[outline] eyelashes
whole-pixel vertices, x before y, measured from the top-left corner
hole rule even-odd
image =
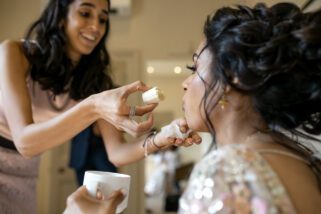
[[[87,12],[80,11],[79,13],[81,16],[86,18],[90,16],[91,15]]]
[[[187,69],[192,71],[192,74],[196,74],[195,73],[197,69],[196,70],[196,65],[186,65],[186,67]]]
[[[102,18],[98,21],[102,24],[106,24],[107,20],[108,19]]]
[[[87,19],[93,17],[92,13],[89,11],[79,11],[80,16]],[[99,17],[99,23],[103,25],[105,25],[107,23],[108,19],[108,17],[102,16],[103,17]]]

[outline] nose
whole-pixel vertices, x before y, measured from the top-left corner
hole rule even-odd
[[[96,19],[92,19],[90,23],[90,28],[95,32],[99,31],[99,24],[100,26],[99,20],[95,18]]]
[[[191,79],[191,76],[188,77],[182,82],[182,86],[184,91],[187,91],[187,88],[189,83]]]

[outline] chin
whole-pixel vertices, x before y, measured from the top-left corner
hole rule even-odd
[[[80,52],[84,55],[90,55],[92,53],[96,46],[86,45],[82,45],[78,47]]]
[[[186,118],[188,126],[191,130],[199,132],[207,132],[209,131],[204,122],[199,120],[191,121],[190,123]]]
[[[82,52],[84,56],[85,55],[90,55],[93,51],[93,49],[87,50],[89,49],[85,50]]]
[[[208,130],[205,123],[204,122],[201,118],[201,116],[192,116],[189,114],[188,113],[185,108],[184,114],[185,113],[184,115],[188,126],[191,130],[196,131],[204,132],[208,131]]]

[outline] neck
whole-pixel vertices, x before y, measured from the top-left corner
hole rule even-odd
[[[73,67],[76,67],[80,61],[80,60],[82,56],[74,51],[73,52],[71,48],[66,48],[65,50],[67,55],[69,58]]]
[[[216,135],[216,141],[219,146],[227,144],[240,144],[248,142],[250,138],[259,133],[263,130],[268,130],[267,125],[258,113],[248,109],[244,110],[234,111],[227,112],[230,110],[225,109],[221,111],[227,111],[223,115],[221,119],[215,127]]]
[[[72,68],[78,67],[77,66],[80,60],[72,60],[71,58],[71,62]]]

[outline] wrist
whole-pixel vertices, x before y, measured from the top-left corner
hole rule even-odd
[[[149,153],[153,153],[153,152],[162,150],[168,146],[164,145],[158,145],[155,141],[156,136],[157,138],[158,133],[156,132],[152,132],[148,134],[144,141],[142,146],[144,150],[144,156],[147,157]]]
[[[160,143],[159,138],[159,133],[155,133],[151,138],[152,145],[156,148],[158,149],[156,150],[161,150],[164,146]]]
[[[84,111],[88,112],[90,116],[94,119],[95,122],[97,120],[102,117],[100,117],[99,106],[95,95],[92,95],[82,101],[83,105]]]

